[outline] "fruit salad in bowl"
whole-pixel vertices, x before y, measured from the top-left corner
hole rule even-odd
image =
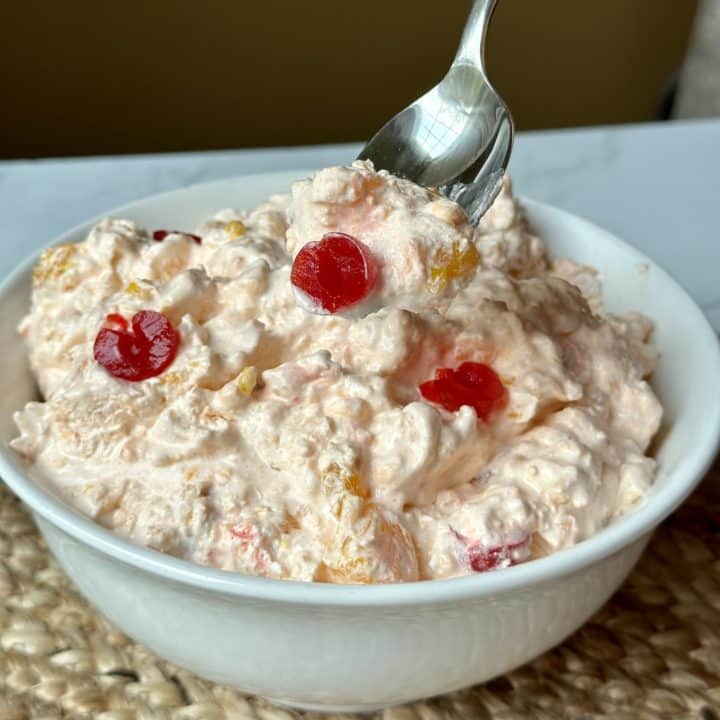
[[[513,196],[509,183],[478,227],[470,227],[460,209],[437,194],[362,165],[322,170],[301,181],[290,172],[225,179],[144,199],[67,232],[40,256],[32,257],[0,286],[0,337],[6,370],[0,374],[0,474],[29,506],[51,551],[82,593],[117,626],[155,652],[205,677],[292,705],[328,711],[370,710],[464,687],[508,671],[562,640],[599,608],[631,570],[656,525],[692,491],[713,457],[720,432],[720,396],[712,391],[720,374],[720,354],[714,332],[687,294],[653,261],[596,226],[555,208]]]
[[[82,242],[48,248],[34,270],[31,308],[19,326],[42,397],[17,412],[13,448],[66,501],[99,524],[136,543],[199,564],[250,575],[315,582],[369,584],[432,580],[492,571],[548,555],[581,542],[642,503],[652,483],[657,463],[646,453],[662,419],[661,405],[647,380],[656,363],[651,320],[638,312],[606,313],[596,269],[552,254],[530,229],[509,182],[476,228],[459,206],[437,193],[357,161],[352,166],[326,168],[248,211],[222,210],[196,227],[145,227],[129,219],[103,219]]]

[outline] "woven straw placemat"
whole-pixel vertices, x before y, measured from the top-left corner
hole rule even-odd
[[[720,720],[720,467],[716,467],[694,497],[660,528],[635,572],[609,603],[568,641],[521,669],[486,684],[414,705],[390,709],[376,716],[387,720],[453,720],[461,718],[490,718],[497,720],[573,718],[618,720],[668,718]],[[50,557],[25,508],[0,483],[0,720],[255,720],[290,720],[294,718],[328,717],[279,709],[263,700],[203,680],[164,661],[145,648],[130,641],[87,605]]]

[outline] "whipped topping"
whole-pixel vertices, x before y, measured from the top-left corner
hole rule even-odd
[[[473,229],[460,207],[436,193],[358,162],[351,167],[327,168],[249,212],[222,211],[194,231],[203,241],[172,231],[160,242],[129,220],[103,219],[82,243],[47,249],[35,270],[31,310],[20,326],[44,401],[30,403],[14,417],[20,434],[12,444],[63,498],[104,526],[143,545],[199,563],[255,575],[327,582],[391,582],[457,576],[543,556],[582,541],[641,502],[654,478],[655,462],[644,454],[660,423],[661,407],[646,380],[656,361],[649,320],[637,314],[618,317],[604,313],[597,273],[565,259],[550,259],[542,242],[529,231],[508,179],[493,206]],[[316,314],[297,298],[290,281],[291,263],[303,246],[337,230],[359,239],[379,261],[379,280],[373,295],[351,313]],[[158,376],[136,383],[115,378],[93,358],[93,342],[110,313],[129,318],[144,309],[165,314],[182,338],[173,364]],[[424,399],[417,388],[440,368],[454,368],[467,361],[490,365],[507,389],[507,403],[482,422],[469,404],[452,413]]]

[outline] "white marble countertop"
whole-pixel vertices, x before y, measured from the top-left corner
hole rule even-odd
[[[578,213],[605,227],[644,250],[679,279],[708,313],[716,328],[720,330],[720,236],[716,215],[720,201],[720,119],[617,127],[520,133],[510,167],[517,191]],[[141,196],[207,180],[265,170],[306,169],[350,161],[357,153],[358,145],[326,146],[92,158],[0,162],[0,277],[4,275],[25,256],[61,232],[86,219]]]

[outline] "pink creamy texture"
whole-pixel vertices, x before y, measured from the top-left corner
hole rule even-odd
[[[20,326],[45,402],[31,402],[14,417],[20,433],[12,445],[61,496],[99,523],[140,544],[199,563],[250,574],[310,581],[371,583],[440,578],[490,570],[554,552],[585,539],[642,501],[652,482],[656,463],[644,454],[660,422],[661,408],[646,380],[655,362],[650,322],[640,315],[612,316],[603,313],[600,283],[592,269],[549,258],[541,240],[531,234],[508,184],[475,230],[457,205],[430,191],[357,162],[351,167],[327,168],[250,212],[223,211],[195,230],[202,240],[171,232],[159,243],[129,220],[103,220],[81,244],[47,250],[36,270],[31,310]],[[348,313],[315,314],[295,298],[289,279],[292,260],[302,247],[329,232],[344,232],[360,240],[379,261],[378,281],[372,296]],[[114,378],[93,359],[93,341],[109,313],[129,318],[143,309],[165,314],[182,337],[175,360],[161,375],[133,384]],[[467,361],[491,366],[507,388],[507,403],[482,423],[469,405],[451,413],[423,399],[417,387],[441,368],[455,368]]]

